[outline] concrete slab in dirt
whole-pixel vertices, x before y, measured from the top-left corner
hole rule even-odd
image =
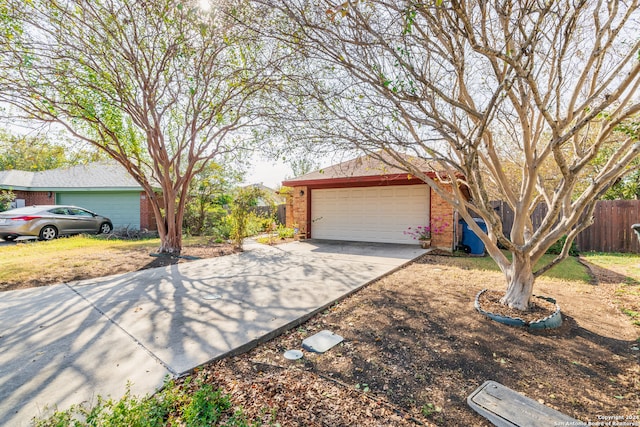
[[[343,337],[332,332],[328,330],[323,330],[307,338],[302,341],[302,346],[304,350],[310,351],[318,353],[323,353],[327,351],[336,345],[343,341]]]
[[[75,292],[65,285],[56,285],[49,287],[1,293],[0,301],[0,425],[6,426],[25,425],[32,417],[44,413],[45,406],[66,408],[70,405],[95,398],[95,393],[118,396],[124,394],[127,380],[132,381],[132,392],[143,394],[161,385],[164,377],[170,373],[147,352],[141,350],[140,346],[124,331],[104,317]]]
[[[278,334],[369,282],[395,269],[425,252],[416,246],[391,245],[335,244],[328,242],[298,242],[273,247],[251,244],[240,254],[51,287],[3,293],[0,302],[0,425],[23,425],[46,404],[57,404],[62,408],[98,395],[120,397],[128,380],[133,381],[135,394],[151,393],[160,385],[165,374],[178,375],[226,354],[247,348]]]
[[[466,399],[469,406],[496,426],[501,427],[525,427],[573,425],[581,425],[581,422],[562,413],[524,396],[494,381],[486,381]]]

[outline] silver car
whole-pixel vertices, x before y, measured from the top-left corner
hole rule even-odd
[[[39,205],[8,210],[0,213],[0,238],[8,241],[12,241],[21,236],[34,236],[42,240],[51,240],[61,235],[69,235],[82,233],[109,234],[114,227],[110,219],[85,209],[74,206],[52,205]]]

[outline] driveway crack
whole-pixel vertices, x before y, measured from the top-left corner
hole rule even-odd
[[[83,295],[67,283],[65,281],[64,285],[73,292],[88,303],[89,305],[104,317],[112,324],[131,338],[132,341],[146,352],[150,356],[163,366],[173,377],[177,377],[178,373],[173,369],[165,362],[156,355],[141,342],[119,324],[106,313],[97,306]]]

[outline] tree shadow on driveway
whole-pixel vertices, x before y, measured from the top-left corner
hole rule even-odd
[[[376,262],[376,258],[323,257],[271,248],[264,248],[229,256],[203,260],[103,278],[27,290],[4,292],[0,301],[0,319],[5,326],[0,339],[0,364],[2,371],[0,383],[0,424],[4,425],[27,421],[48,405],[64,408],[71,404],[93,399],[97,394],[119,398],[125,393],[127,380],[132,382],[132,393],[139,394],[153,392],[167,376],[181,375],[198,366],[234,351],[247,349],[304,320],[314,313],[393,268],[387,263]]]

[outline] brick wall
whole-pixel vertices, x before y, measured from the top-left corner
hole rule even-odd
[[[292,194],[286,194],[286,198],[285,207],[286,205],[285,213],[286,217],[285,218],[285,226],[290,228],[294,228],[294,224],[295,222],[293,216],[293,198]]]
[[[447,223],[443,233],[434,235],[432,237],[432,247],[450,250],[454,249],[454,227],[455,229],[453,210],[452,206],[449,204],[436,193],[431,189],[431,208],[430,217],[432,222],[432,226],[436,226]],[[444,186],[451,192],[451,186],[449,185]]]
[[[291,197],[288,197],[287,204],[287,226],[290,227],[298,228],[299,232],[298,236],[302,238],[309,238],[309,221],[307,209],[308,205],[309,189],[305,186],[301,187],[293,187],[292,193]]]
[[[140,229],[157,230],[157,226],[151,202],[145,192],[140,192]],[[158,193],[155,197],[161,197]]]
[[[36,192],[18,191],[14,191],[15,199],[25,199],[25,206],[40,205],[50,205],[55,204],[55,193],[43,191]]]

